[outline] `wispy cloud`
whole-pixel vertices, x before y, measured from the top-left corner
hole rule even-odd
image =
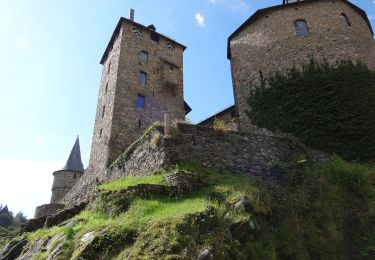
[[[201,27],[205,27],[206,26],[205,22],[205,18],[199,13],[198,12],[195,16],[195,18],[197,25]]]
[[[31,49],[32,45],[30,40],[24,37],[19,37],[15,39],[15,46],[18,50],[25,51],[29,51]]]
[[[249,12],[251,8],[250,4],[245,0],[209,0],[209,3],[214,4],[219,4],[223,6],[232,12],[238,13],[239,12]]]
[[[45,142],[42,138],[38,137],[35,137],[34,139],[36,144],[40,146],[45,146],[46,143]]]
[[[1,173],[0,174],[1,183],[0,194],[0,204],[7,204],[10,210],[16,213],[21,211],[27,215],[28,218],[33,217],[35,208],[37,206],[48,203],[51,195],[51,190],[53,177],[52,173],[57,170],[60,169],[61,165],[56,163],[25,160],[0,160]]]
[[[375,18],[371,15],[368,15],[369,20],[373,20]]]

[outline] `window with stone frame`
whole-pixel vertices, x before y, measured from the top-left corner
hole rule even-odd
[[[136,100],[136,104],[137,108],[139,108],[144,109],[145,107],[145,96],[140,94],[138,94]]]
[[[138,80],[141,85],[145,85],[147,82],[147,73],[143,71],[140,71],[138,76]]]
[[[341,13],[341,18],[345,26],[350,27],[351,25],[351,23],[348,17],[345,13]]]
[[[294,25],[295,33],[296,35],[301,37],[305,37],[309,35],[309,29],[306,21],[302,19],[301,19],[294,21]]]
[[[147,64],[148,62],[148,53],[145,51],[141,51],[139,57],[141,63],[143,64]]]
[[[175,51],[175,45],[172,43],[168,43],[167,46],[168,49],[172,51]]]
[[[135,35],[140,36],[142,36],[142,29],[138,26],[134,27],[133,27],[132,31]]]

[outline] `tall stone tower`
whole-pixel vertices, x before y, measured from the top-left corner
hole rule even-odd
[[[179,43],[157,32],[153,25],[147,26],[134,22],[134,11],[131,9],[131,19],[121,17],[100,62],[103,66],[92,143],[88,172],[95,175],[100,179],[107,166],[115,160],[130,144],[134,142],[151,123],[158,120],[163,120],[164,114],[168,114],[171,119],[184,119],[186,104],[183,98],[183,53],[186,47]]]
[[[71,189],[74,185],[82,176],[84,172],[83,164],[82,163],[80,149],[79,139],[78,136],[72,149],[69,157],[64,167],[60,170],[53,172],[54,177],[52,189],[51,204],[55,204],[60,203],[65,196]]]
[[[250,93],[250,89],[271,73],[299,66],[308,62],[312,56],[318,60],[326,59],[330,64],[340,60],[349,59],[353,61],[361,60],[371,68],[375,69],[375,45],[373,29],[365,12],[357,6],[346,0],[329,1],[325,0],[283,0],[283,4],[258,10],[235,31],[228,39],[228,59],[230,60],[235,101],[239,116],[239,130],[243,132],[251,131],[252,127],[251,121],[245,113],[250,109],[247,99]]]

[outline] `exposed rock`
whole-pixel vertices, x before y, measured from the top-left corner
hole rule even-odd
[[[238,209],[239,208],[242,206],[245,210],[247,212],[251,212],[252,210],[251,204],[249,202],[249,198],[245,196],[242,197],[233,205],[234,209]]]
[[[9,243],[8,243],[0,254],[0,260],[13,260],[15,259],[20,255],[24,248],[27,243],[27,240],[23,239],[19,240],[16,240]]]
[[[44,227],[47,228],[57,225],[65,221],[66,220],[71,218],[78,214],[85,208],[87,204],[86,203],[82,203],[78,205],[77,205],[72,208],[66,209],[62,211],[59,211],[57,214],[53,215],[47,217],[45,223],[44,222]]]
[[[148,199],[160,197],[164,197],[171,198],[179,196],[186,194],[187,190],[174,186],[161,185],[153,184],[139,184],[139,185],[127,187],[127,188],[122,190],[116,191],[112,191],[102,192],[101,199],[105,202],[103,206],[104,206],[105,211],[111,215],[116,215],[120,213],[125,212],[129,207],[131,202],[136,198]]]
[[[32,259],[34,255],[38,252],[46,251],[45,245],[46,246],[49,240],[50,239],[40,239],[32,246],[34,247],[29,248],[26,252],[22,252],[22,255],[16,260],[27,260]]]
[[[174,186],[179,187],[185,190],[190,191],[202,185],[202,183],[200,179],[199,178],[198,174],[188,172],[184,171],[178,171],[168,175],[164,178]]]
[[[127,245],[133,243],[135,235],[135,233],[133,230],[123,229],[118,229],[109,228],[102,230],[98,231],[94,231],[84,234],[81,238],[78,246],[73,253],[71,259],[111,259],[112,256],[116,255]]]
[[[59,224],[73,217],[78,214],[86,207],[86,203],[82,203],[80,204],[68,209],[62,210],[55,214],[54,215],[46,216],[36,219],[30,219],[26,224],[22,226],[21,231],[22,232],[32,232],[36,230],[40,229],[44,227],[48,228]]]
[[[63,252],[62,250],[65,242],[66,242],[66,236],[61,234],[55,236],[51,239],[49,241],[46,247],[47,247],[48,255],[47,260],[53,260],[58,259],[60,258]],[[56,244],[57,242],[57,246]],[[52,247],[53,246],[55,247]]]
[[[198,256],[197,260],[214,260],[214,258],[212,254],[212,250],[210,249],[206,249]]]
[[[50,203],[52,204],[48,204],[42,205],[37,207],[35,211],[34,219],[37,219],[42,217],[46,217],[46,216],[55,214],[59,211],[64,209],[66,205],[62,204],[54,204]]]

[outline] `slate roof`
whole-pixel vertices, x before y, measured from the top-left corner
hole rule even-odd
[[[257,10],[253,15],[252,15],[238,28],[229,36],[227,44],[227,58],[229,59],[231,58],[230,43],[231,39],[238,33],[253,22],[258,18],[264,13],[268,11],[280,9],[284,8],[286,5],[284,4],[280,4],[282,5],[278,5],[265,8]],[[369,28],[372,35],[374,36],[374,32],[368,17],[365,11],[359,7],[347,0],[340,0],[342,1],[351,7],[356,11],[363,17]],[[303,2],[288,3],[287,6],[294,5],[304,4],[308,4],[308,1],[301,1]]]
[[[114,31],[110,40],[102,57],[99,63],[103,65],[110,51],[111,47],[113,44],[117,36],[120,31],[121,27],[124,22],[131,23],[135,26],[137,26],[141,27],[141,28],[152,32],[157,34],[162,37],[175,44],[181,46],[184,51],[187,47],[164,35],[160,33],[156,32],[156,28],[152,24],[153,28],[147,27],[141,24],[126,18],[122,17],[121,17]],[[155,30],[152,29],[155,28]]]
[[[64,171],[69,171],[84,172],[84,169],[83,164],[81,158],[80,146],[79,142],[79,138],[78,136],[72,148],[71,152],[67,161],[65,165],[61,170]]]

